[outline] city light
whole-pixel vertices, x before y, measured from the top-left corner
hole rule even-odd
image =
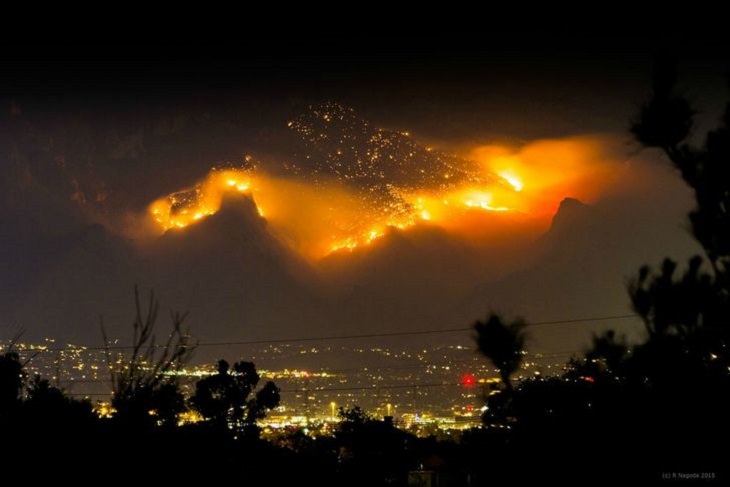
[[[472,374],[464,374],[461,378],[461,384],[465,387],[469,388],[474,386],[476,382],[476,377]]]

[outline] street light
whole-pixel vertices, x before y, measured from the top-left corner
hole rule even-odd
[[[335,412],[336,404],[334,401],[330,403],[331,411],[331,421],[334,422],[335,422]]]

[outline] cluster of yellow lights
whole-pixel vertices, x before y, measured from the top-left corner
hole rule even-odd
[[[500,201],[504,199],[506,193],[515,194],[523,189],[523,182],[513,172],[501,172],[500,176],[506,184],[490,189],[470,187],[451,190],[446,194],[442,192],[401,195],[409,210],[405,214],[386,215],[376,218],[362,214],[362,219],[371,221],[371,226],[353,225],[350,234],[329,233],[321,247],[326,250],[321,256],[344,250],[352,251],[360,247],[369,245],[386,235],[392,229],[407,229],[425,221],[436,225],[448,222],[454,211],[469,211],[508,212],[511,207],[495,203],[495,192],[500,193]],[[160,198],[152,203],[149,208],[150,215],[163,230],[182,229],[217,212],[227,194],[243,194],[251,197],[260,215],[265,215],[256,196],[262,194],[256,179],[264,177],[250,170],[236,169],[213,169],[203,181],[195,187]]]

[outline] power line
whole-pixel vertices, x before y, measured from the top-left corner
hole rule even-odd
[[[444,334],[473,331],[472,326],[455,328],[376,333],[341,335],[329,335],[314,337],[300,337],[238,341],[203,342],[195,344],[196,347],[207,347],[253,345],[284,343],[308,342],[342,340],[397,337],[402,336],[414,336]],[[599,322],[615,320],[622,320],[637,317],[632,314],[608,316],[532,322],[526,324],[527,327]],[[51,347],[27,350],[35,352],[55,352],[68,351],[77,352],[126,350],[133,349],[135,346],[117,345],[107,346],[80,346],[76,348],[62,347]],[[156,345],[155,348],[163,348],[163,345]]]
[[[454,328],[431,330],[423,330],[396,332],[344,335],[338,335],[315,337],[306,337],[279,339],[241,341],[201,343],[199,346],[245,345],[275,343],[339,340],[375,338],[384,337],[408,336],[455,333],[457,332],[472,331],[473,327],[461,327]],[[562,324],[569,324],[585,322],[593,322],[635,318],[635,315],[620,315],[601,317],[546,321],[527,323],[527,326],[548,326]]]
[[[632,318],[637,318],[636,314],[625,314],[623,315],[607,316],[603,317],[583,318],[563,320],[544,321],[538,322],[527,323],[526,325],[527,327],[536,326],[547,326],[563,324],[568,324],[588,322],[597,322],[615,320],[620,320]]]

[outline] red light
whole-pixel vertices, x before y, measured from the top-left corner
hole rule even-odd
[[[466,387],[470,387],[474,386],[476,382],[476,377],[472,374],[466,374],[461,377],[461,384]]]
[[[595,379],[593,377],[587,376],[588,377],[583,377],[583,380],[587,381],[585,382],[594,383],[595,381]]]

